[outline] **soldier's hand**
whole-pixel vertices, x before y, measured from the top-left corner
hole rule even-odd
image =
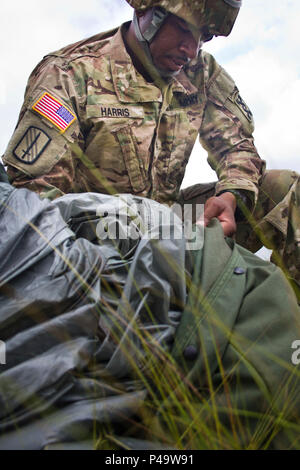
[[[220,222],[223,228],[224,234],[226,236],[231,236],[235,234],[236,230],[235,212],[236,206],[236,201],[235,197],[232,193],[226,192],[218,196],[209,198],[205,204],[204,213],[204,218],[205,226],[207,226],[212,218],[216,217]]]

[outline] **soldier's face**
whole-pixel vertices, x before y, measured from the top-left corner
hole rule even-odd
[[[184,66],[184,65],[197,56],[199,50],[202,44],[200,31],[197,30],[182,19],[174,15],[169,15],[155,36],[150,45],[150,49],[153,61],[156,67],[167,72],[179,72]],[[153,17],[146,12],[145,16],[140,19],[140,26],[142,33],[147,27],[147,22]]]

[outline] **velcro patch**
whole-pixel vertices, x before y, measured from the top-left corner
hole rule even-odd
[[[251,111],[245,102],[242,98],[237,89],[236,88],[234,94],[230,97],[229,97],[232,102],[236,104],[246,117],[249,121],[249,122],[253,122],[253,115]]]
[[[182,107],[188,107],[199,104],[199,94],[197,93],[195,93],[188,95],[181,93],[176,93],[175,91],[174,96],[181,108]]]
[[[17,160],[18,160],[24,164],[31,165],[35,163],[45,150],[48,145],[51,141],[51,138],[42,130],[34,126],[30,126],[17,145],[13,151],[13,153]]]
[[[33,106],[32,109],[53,123],[60,131],[65,132],[77,118],[67,107],[58,100],[46,92],[42,96]]]

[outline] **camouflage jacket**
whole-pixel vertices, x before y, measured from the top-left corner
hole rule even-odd
[[[193,146],[198,135],[209,156],[208,161],[218,174],[219,182],[216,188],[216,194],[228,189],[241,189],[257,193],[257,186],[264,164],[258,155],[253,142],[252,133],[254,128],[252,114],[242,99],[232,79],[210,54],[200,51],[199,56],[185,67],[178,75],[167,82],[163,81],[150,83],[136,70],[124,44],[122,32],[130,23],[125,23],[121,27],[66,47],[45,57],[30,76],[18,124],[3,158],[12,182],[17,187],[24,186],[50,198],[73,192],[131,193],[164,202],[176,199]],[[199,179],[201,174],[201,167],[199,163]]]

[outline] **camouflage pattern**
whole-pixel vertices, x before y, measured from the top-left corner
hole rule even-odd
[[[200,29],[204,27],[213,35],[218,36],[228,36],[232,29],[238,14],[242,2],[238,0],[234,3],[236,7],[231,6],[227,0],[126,0],[134,9],[142,11],[154,7],[161,7],[173,14],[180,17],[189,23]]]
[[[271,261],[281,267],[291,282],[295,290],[299,302],[300,304],[300,189],[300,176],[296,172],[285,170],[274,170],[266,172],[261,182],[258,202],[252,217],[248,217],[250,223],[246,223],[238,224],[239,228],[236,238],[237,242],[254,252],[263,245],[272,250]]]
[[[250,191],[257,197],[257,185],[265,164],[260,158],[253,143],[252,133],[254,128],[252,114],[241,98],[233,80],[216,62],[212,56],[202,51],[176,77],[166,81],[147,82],[136,70],[124,45],[122,34],[129,24],[125,24],[120,29],[101,34],[46,56],[33,72],[30,77],[18,124],[3,158],[13,183],[17,187],[26,187],[52,199],[65,193],[75,192],[130,193],[164,202],[176,200],[188,160],[199,132],[202,145],[209,151],[209,161],[220,179],[215,191],[219,193],[230,188]],[[33,109],[34,105],[46,91],[75,114],[77,118],[64,133]],[[201,168],[199,164],[199,179],[201,175]]]
[[[253,252],[258,251],[263,245],[272,250],[271,260],[282,268],[293,287],[300,304],[300,178],[299,174],[293,171],[285,170],[266,171],[260,182],[258,200],[253,213],[245,212],[245,219],[237,224],[236,242]],[[183,204],[204,204],[206,200],[214,195],[216,183],[194,185],[181,191],[179,201]]]

